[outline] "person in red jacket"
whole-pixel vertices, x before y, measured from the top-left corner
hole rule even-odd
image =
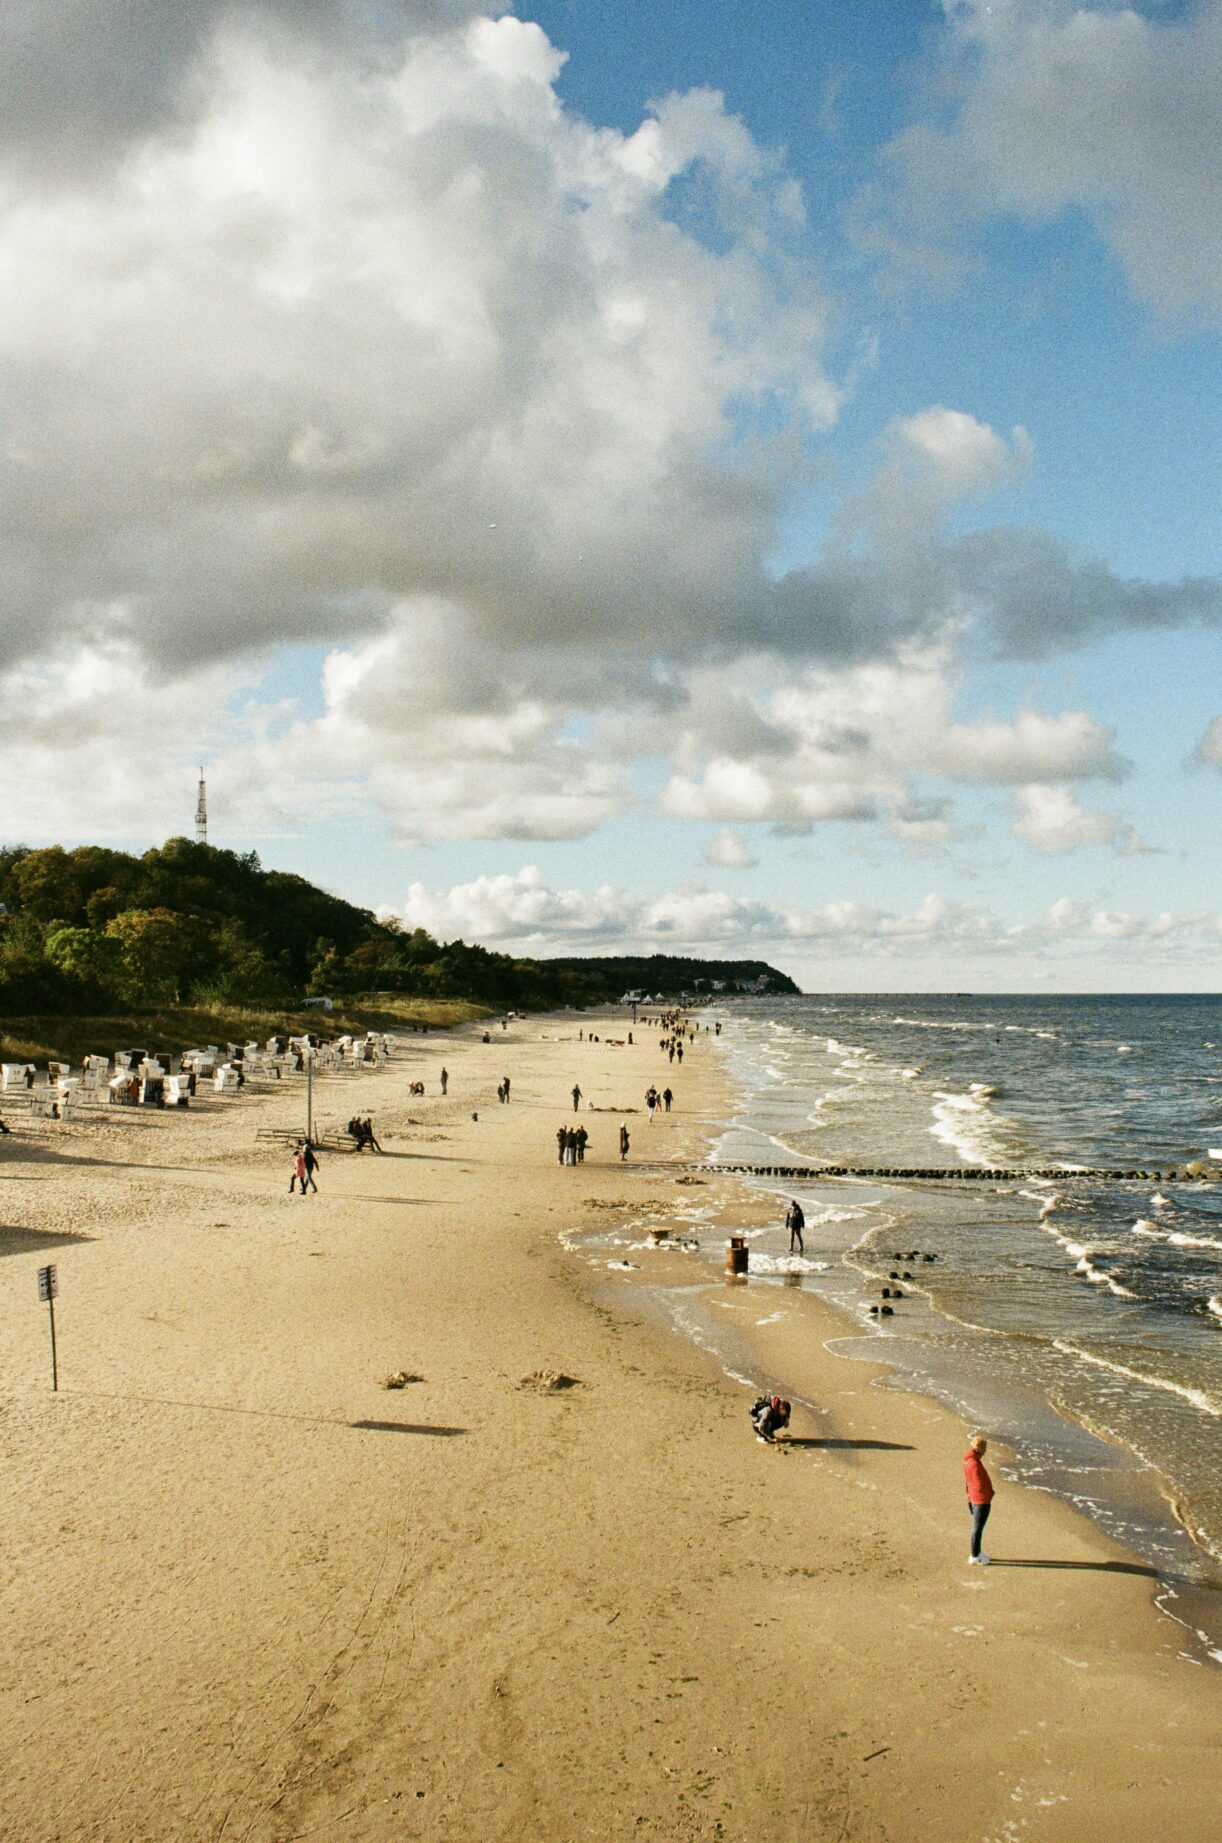
[[[976,1434],[971,1439],[963,1461],[968,1505],[972,1520],[969,1563],[988,1565],[991,1557],[981,1551],[981,1538],[990,1513],[994,1492],[992,1481],[983,1463],[983,1456],[988,1447],[984,1435]]]

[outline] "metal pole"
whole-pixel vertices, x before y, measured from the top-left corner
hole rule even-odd
[[[307,1139],[312,1142],[313,1133],[312,1088],[313,1046],[308,1044],[307,1049]]]
[[[53,1393],[58,1391],[56,1338],[55,1327],[54,1299],[53,1294],[49,1299],[51,1347],[53,1375]]]

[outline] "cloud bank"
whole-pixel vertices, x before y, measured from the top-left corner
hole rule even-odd
[[[607,885],[592,891],[549,888],[537,867],[527,866],[517,873],[482,877],[444,890],[413,883],[399,918],[407,928],[422,927],[442,939],[473,938],[509,951],[596,954],[614,947],[624,951],[712,951],[724,957],[778,954],[782,964],[817,969],[820,957],[863,956],[876,961],[944,959],[947,953],[991,958],[1087,952],[1105,960],[1120,955],[1194,956],[1216,951],[1222,940],[1222,911],[1135,913],[1093,907],[1064,897],[1029,922],[1006,922],[984,905],[929,895],[907,913],[854,901],[834,902],[815,907],[745,900],[690,882],[660,896],[648,896]]]

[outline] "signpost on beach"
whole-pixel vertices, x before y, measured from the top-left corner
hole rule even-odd
[[[307,1039],[306,1052],[307,1096],[307,1128],[306,1135],[307,1141],[312,1143],[313,1137],[312,1086],[312,1076],[314,1052],[314,1047]]]
[[[54,1301],[58,1294],[58,1286],[57,1267],[53,1264],[38,1269],[38,1283],[39,1299],[49,1305],[53,1385],[53,1392],[57,1392],[58,1386]]]

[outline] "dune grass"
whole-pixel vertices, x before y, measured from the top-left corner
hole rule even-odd
[[[0,1060],[45,1063],[49,1058],[79,1064],[86,1054],[108,1055],[118,1048],[137,1047],[174,1054],[209,1043],[263,1041],[272,1034],[310,1030],[327,1037],[369,1029],[393,1031],[418,1026],[441,1030],[491,1014],[490,1008],[461,1000],[378,997],[341,1003],[330,1013],[315,1009],[274,1011],[245,1007],[163,1007],[145,1012],[111,1013],[100,1016],[58,1016],[38,1015],[0,1018]]]

